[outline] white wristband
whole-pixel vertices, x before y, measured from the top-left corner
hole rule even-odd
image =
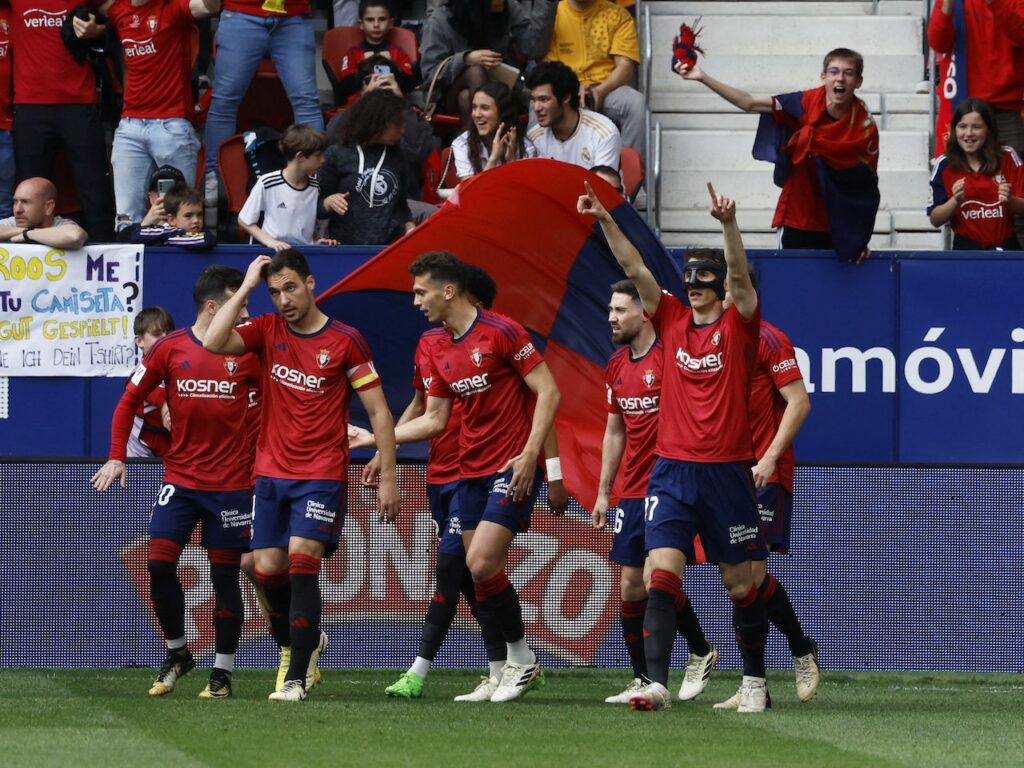
[[[547,459],[545,461],[547,480],[549,483],[555,481],[562,480],[562,471],[560,462],[560,458],[556,457],[555,458]]]

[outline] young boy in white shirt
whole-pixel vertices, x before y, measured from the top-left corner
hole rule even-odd
[[[337,241],[324,238],[314,239],[318,209],[319,185],[316,175],[324,163],[324,153],[328,144],[327,136],[321,131],[306,125],[291,125],[284,132],[278,145],[286,161],[284,170],[263,174],[256,182],[238,216],[238,225],[252,238],[277,252],[294,246],[314,244],[323,245],[337,245]]]

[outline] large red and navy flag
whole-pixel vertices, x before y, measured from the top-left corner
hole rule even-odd
[[[566,486],[580,504],[589,509],[595,500],[606,414],[603,370],[614,349],[607,320],[610,284],[624,277],[595,222],[575,209],[586,180],[634,244],[663,288],[683,296],[679,270],[651,229],[612,187],[580,167],[551,160],[536,159],[507,164],[462,183],[449,201],[426,222],[329,289],[318,299],[322,311],[358,328],[368,340],[392,410],[399,413],[411,399],[412,360],[417,339],[429,325],[413,305],[408,265],[421,253],[442,249],[485,269],[497,282],[498,292],[493,309],[519,321],[532,334],[563,394],[556,424]]]

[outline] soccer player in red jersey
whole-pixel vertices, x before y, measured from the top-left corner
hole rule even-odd
[[[206,698],[225,698],[231,695],[231,678],[244,612],[239,580],[239,562],[250,543],[251,507],[251,454],[237,437],[245,432],[249,406],[249,390],[258,380],[258,360],[244,353],[227,357],[211,354],[201,346],[216,313],[243,283],[241,271],[214,264],[203,271],[193,290],[198,315],[191,328],[174,331],[159,340],[140,364],[116,408],[112,421],[110,459],[91,479],[96,490],[104,491],[117,479],[126,484],[125,451],[135,411],[149,393],[164,382],[174,423],[170,449],[164,457],[165,475],[150,521],[148,567],[153,608],[167,642],[168,654],[149,693],[152,697],[172,693],[178,680],[196,666],[185,641],[185,596],[176,572],[178,560],[196,525],[202,520],[202,541],[207,550],[216,604],[214,618],[216,656],[209,683],[200,696]],[[230,320],[245,316],[245,301],[235,302]]]
[[[769,622],[755,583],[751,561],[765,558],[750,467],[753,462],[752,440],[747,415],[749,382],[758,340],[759,316],[757,296],[751,285],[733,200],[716,194],[709,183],[712,216],[722,222],[727,270],[706,259],[687,260],[684,271],[689,308],[674,296],[663,292],[637,252],[589,187],[578,200],[577,210],[598,220],[616,259],[637,288],[643,304],[664,344],[665,365],[655,462],[645,498],[646,537],[650,570],[649,597],[644,623],[648,684],[630,699],[633,709],[651,710],[668,709],[672,703],[666,684],[676,625],[674,606],[687,560],[692,558],[694,534],[699,533],[709,561],[718,563],[726,590],[736,609],[737,637],[743,648],[744,674],[738,711],[762,712],[768,704],[763,651]],[[727,284],[734,302],[727,310],[723,304]]]
[[[472,613],[477,614],[475,592],[471,574],[466,564],[465,550],[457,522],[458,516],[457,491],[459,476],[459,439],[461,419],[461,405],[457,400],[443,433],[430,441],[426,474],[427,492],[430,510],[439,539],[435,565],[436,590],[430,602],[424,622],[418,654],[412,665],[396,682],[385,689],[385,695],[393,697],[418,698],[422,696],[425,679],[455,617],[461,595],[465,597]],[[430,385],[430,359],[433,347],[448,335],[443,328],[432,328],[421,335],[414,353],[413,398],[397,422],[398,427],[423,414],[426,407],[426,393]],[[467,265],[467,290],[473,303],[490,310],[497,290],[493,279],[479,267]],[[480,626],[491,667],[488,677],[499,677],[507,655],[504,638],[497,626],[486,622]],[[375,483],[380,460],[375,456],[367,466],[363,480],[369,484]]]
[[[262,425],[257,447],[253,539],[256,573],[270,606],[271,633],[279,646],[290,649],[288,669],[269,699],[276,701],[302,701],[313,684],[317,660],[327,643],[327,635],[320,630],[321,599],[319,576],[323,557],[331,555],[338,542],[347,507],[348,442],[346,438],[350,393],[357,392],[376,432],[381,458],[381,478],[378,490],[380,519],[392,521],[398,512],[399,498],[395,472],[395,447],[393,422],[366,342],[358,331],[327,316],[314,304],[314,279],[302,252],[288,248],[270,256],[260,255],[250,264],[241,287],[213,319],[204,343],[208,350],[229,356],[254,350],[261,358]],[[235,329],[232,316],[264,278],[279,314],[262,315]]]
[[[602,449],[602,459],[597,501],[592,514],[594,527],[599,530],[606,529],[610,514],[614,541],[609,558],[621,566],[620,589],[620,618],[624,639],[635,677],[623,692],[605,699],[606,703],[628,704],[632,696],[645,686],[647,667],[644,652],[643,624],[648,598],[644,577],[646,555],[644,539],[644,499],[650,473],[654,463],[663,375],[663,347],[649,318],[644,315],[638,290],[630,280],[614,283],[608,309],[613,342],[622,345],[608,361],[605,378],[608,416]],[[676,627],[689,645],[689,658],[679,698],[689,701],[702,693],[719,653],[706,639],[687,594],[681,590],[675,597]],[[613,490],[619,499],[618,507],[609,507]]]
[[[762,319],[756,361],[752,377],[748,412],[757,462],[753,469],[754,482],[757,489],[760,529],[769,550],[789,554],[794,467],[795,463],[792,444],[810,410],[810,400],[799,369],[793,344],[781,330]],[[786,636],[793,657],[798,698],[805,702],[814,697],[820,681],[817,659],[817,643],[805,635],[786,591],[780,582],[767,572],[765,560],[756,560],[752,562],[755,581],[766,608],[769,620]],[[736,709],[740,703],[738,693],[725,701],[714,705],[716,709]],[[757,288],[756,274],[751,267],[750,274],[752,285]],[[727,292],[726,305],[732,300]]]
[[[509,548],[516,533],[527,530],[542,476],[537,460],[552,428],[559,399],[558,389],[546,364],[523,327],[514,320],[478,307],[467,294],[464,264],[450,253],[432,252],[421,255],[410,265],[415,303],[431,322],[445,324],[445,336],[432,348],[430,382],[424,414],[400,426],[395,435],[402,444],[431,438],[443,433],[456,398],[462,403],[457,521],[451,517],[449,526],[461,533],[467,552],[467,564],[473,576],[480,623],[499,627],[507,646],[507,659],[500,678],[487,678],[467,700],[502,702],[512,700],[545,681],[537,660],[525,639],[525,630],[518,595],[506,575]],[[528,412],[531,391],[536,397],[532,418]]]

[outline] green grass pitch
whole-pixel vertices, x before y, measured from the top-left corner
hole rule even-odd
[[[171,696],[153,700],[146,695],[154,670],[54,670],[0,669],[0,766],[232,766],[440,766],[444,768],[508,766],[684,766],[746,768],[773,766],[1024,766],[1024,680],[1018,675],[827,673],[815,701],[802,705],[796,700],[790,671],[769,672],[774,708],[761,716],[712,711],[711,704],[732,695],[740,681],[737,672],[715,672],[704,696],[661,713],[634,713],[626,707],[603,704],[603,698],[622,689],[628,680],[626,671],[599,669],[548,670],[548,685],[511,704],[455,704],[451,697],[472,689],[478,678],[469,670],[434,669],[428,680],[424,698],[416,701],[386,699],[381,691],[398,677],[394,670],[324,670],[324,680],[301,705],[267,702],[273,679],[271,670],[239,670],[235,676],[235,698],[223,701],[198,700],[206,675],[198,669],[185,678]]]

